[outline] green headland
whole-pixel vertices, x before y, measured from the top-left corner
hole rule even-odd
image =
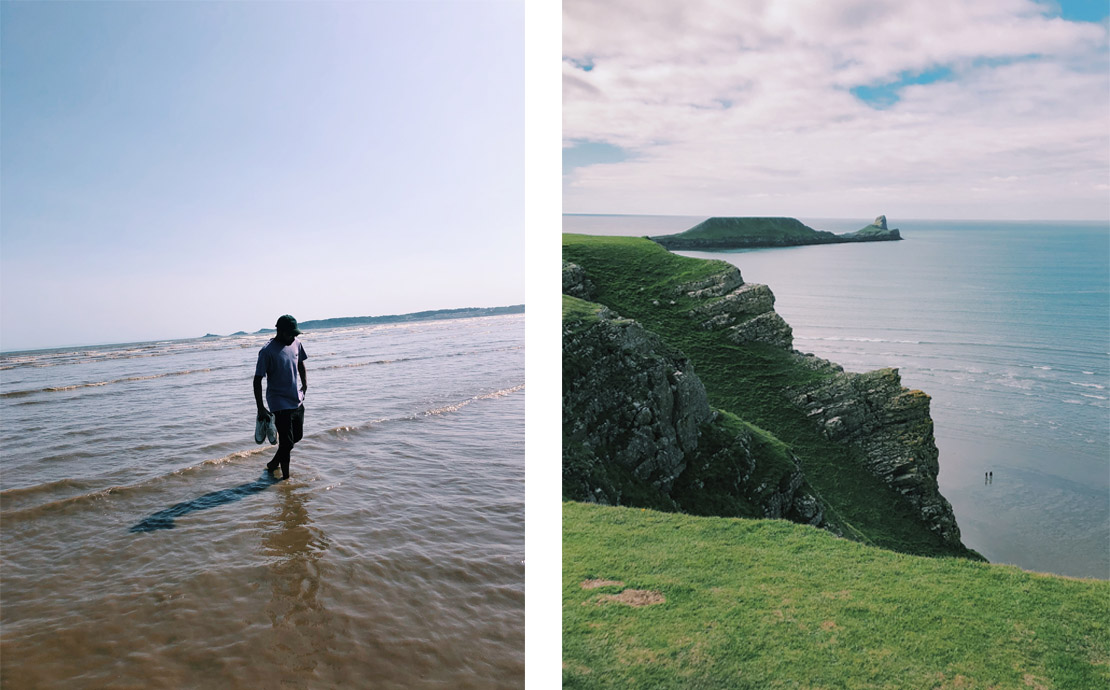
[[[773,310],[774,296],[766,286],[747,284],[732,264],[677,256],[648,239],[563,235],[563,547],[564,683],[565,687],[846,688],[1075,688],[1110,687],[1110,583],[1027,573],[1010,566],[991,565],[963,544],[950,506],[937,489],[938,458],[926,392],[905,389],[894,368],[858,374],[793,349],[791,328]]]
[[[857,231],[838,235],[831,232],[816,230],[793,218],[773,217],[716,217],[710,218],[682,233],[648,238],[667,248],[680,250],[757,248],[872,241],[892,241],[902,239],[898,229],[888,229],[885,216],[879,216],[873,223]]]

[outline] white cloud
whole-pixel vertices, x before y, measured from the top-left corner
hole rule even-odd
[[[575,168],[564,181],[565,212],[717,213],[810,216],[900,214],[904,217],[1107,217],[1110,205],[1102,188],[1110,176],[1110,84],[1107,73],[1107,24],[1070,22],[1047,16],[1044,6],[1024,0],[898,2],[805,0],[668,2],[568,0],[564,3],[564,140],[587,139],[624,147],[638,154],[626,162]],[[942,81],[900,87],[897,102],[881,110],[862,102],[849,89],[878,85],[939,68],[947,70]]]

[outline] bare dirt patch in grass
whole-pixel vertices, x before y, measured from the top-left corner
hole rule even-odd
[[[665,598],[662,593],[654,590],[641,590],[627,589],[616,595],[605,595],[599,598],[603,601],[613,601],[635,607],[645,606],[657,604],[665,602]]]
[[[625,582],[611,580],[599,579],[591,579],[589,580],[585,580],[580,583],[581,588],[586,589],[594,589],[607,586],[623,586]]]
[[[1023,680],[1026,686],[1034,688],[1034,690],[1048,690],[1047,686],[1041,683],[1041,680],[1032,674],[1027,673],[1023,675]]]

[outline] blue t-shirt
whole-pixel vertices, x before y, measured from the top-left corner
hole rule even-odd
[[[308,358],[299,340],[295,338],[291,345],[285,347],[275,338],[259,351],[255,376],[263,376],[267,378],[266,399],[271,412],[298,408],[304,399],[298,384],[298,364]]]

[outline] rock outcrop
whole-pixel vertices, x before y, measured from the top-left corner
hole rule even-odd
[[[872,224],[853,232],[837,236],[844,241],[860,242],[865,241],[887,241],[902,240],[899,229],[889,229],[887,225],[887,220],[885,215],[879,215]]]
[[[766,285],[744,283],[740,271],[733,266],[725,264],[720,272],[704,279],[679,286],[677,292],[700,301],[691,311],[690,316],[699,322],[701,327],[708,330],[728,330],[729,339],[737,343],[761,342],[789,349],[792,345],[792,329],[774,310],[774,295]]]
[[[811,418],[827,439],[859,448],[870,472],[904,496],[919,513],[927,527],[951,544],[960,544],[960,533],[950,504],[938,491],[939,461],[929,409],[929,395],[902,387],[897,370],[885,369],[863,374],[847,373],[838,365],[813,356],[795,353],[796,365],[823,374],[821,382],[803,390],[786,391],[788,398]],[[704,329],[727,329],[729,339],[737,343],[758,342],[791,349],[793,335],[788,324],[773,310],[774,296],[767,286],[744,283],[739,270],[721,261],[720,271],[696,282],[679,285],[678,292],[699,301],[689,314]],[[876,220],[885,224],[885,216]]]
[[[568,295],[585,300],[593,300],[596,290],[592,282],[586,277],[585,273],[581,267],[571,262],[563,261],[562,270],[562,293]]]
[[[685,468],[685,455],[697,448],[699,425],[714,418],[715,414],[709,407],[704,388],[687,359],[634,321],[620,318],[605,307],[598,307],[596,320],[589,324],[563,324],[563,430],[567,440],[605,458],[609,462],[665,493],[669,492],[675,479]]]
[[[758,434],[730,415],[723,415],[710,407],[703,385],[688,359],[635,321],[621,318],[601,305],[593,305],[593,316],[563,321],[563,493],[566,498],[602,503],[673,509],[705,514],[707,504],[728,506],[721,514],[791,519],[817,525],[824,523],[823,505],[808,489],[797,459],[773,454]],[[589,311],[581,304],[577,304],[576,315]]]
[[[828,372],[831,376],[816,384],[787,392],[790,399],[814,421],[828,440],[857,447],[861,451],[868,469],[901,494],[916,508],[927,527],[949,544],[960,545],[960,533],[950,504],[939,492],[937,481],[939,469],[938,455],[929,408],[931,399],[924,392],[903,388],[897,369],[888,368],[860,374],[845,372],[839,367],[813,356],[798,354],[804,366]]]

